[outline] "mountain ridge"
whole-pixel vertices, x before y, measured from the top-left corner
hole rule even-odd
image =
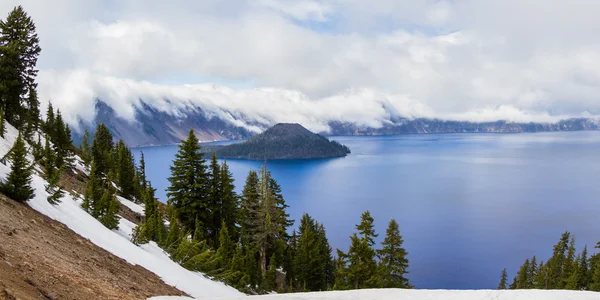
[[[97,123],[103,123],[107,126],[116,139],[123,139],[129,147],[176,144],[185,138],[189,129],[193,128],[197,136],[201,142],[209,142],[221,140],[244,140],[249,139],[277,123],[270,120],[262,120],[258,122],[244,115],[230,113],[223,111],[228,119],[197,106],[188,108],[175,114],[170,114],[155,108],[141,100],[139,107],[135,107],[135,120],[127,120],[118,116],[115,110],[103,100],[97,100],[95,105],[96,113],[94,120],[85,120],[79,119],[77,126],[79,130],[73,130],[73,139],[77,145],[81,140],[84,128],[92,133]],[[573,118],[559,121],[554,123],[514,122],[500,120],[492,122],[475,122],[420,118],[391,117],[380,126],[365,126],[350,122],[335,120],[327,122],[328,131],[316,132],[325,136],[354,136],[389,135],[443,133],[509,133],[565,131],[600,130],[599,121],[587,118]]]

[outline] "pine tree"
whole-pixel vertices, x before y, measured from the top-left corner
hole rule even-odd
[[[500,281],[497,289],[500,290],[506,290],[507,288],[507,273],[506,268],[504,268],[501,274],[501,279]]]
[[[335,269],[335,283],[333,287],[334,290],[345,290],[351,288],[350,283],[348,281],[348,266],[347,268],[348,260],[348,255],[341,250],[337,249],[337,257],[334,261]]]
[[[223,161],[220,168],[220,186],[221,208],[221,216],[224,223],[227,228],[232,240],[237,241],[239,238],[239,231],[236,224],[238,222],[240,202],[239,204],[239,198],[235,191],[234,181],[232,173],[230,172],[226,161]]]
[[[568,275],[564,271],[565,267],[568,263],[567,258],[567,253],[569,249],[569,243],[571,236],[569,232],[566,232],[562,234],[560,241],[554,246],[553,254],[552,257],[548,260],[547,265],[548,271],[548,276],[547,283],[544,288],[547,289],[560,289],[564,286],[564,282],[565,282]]]
[[[537,280],[539,276],[538,275],[539,272],[536,255],[535,257],[534,255],[530,261],[528,273],[528,280],[527,285],[529,289],[537,288],[538,284]]]
[[[81,146],[80,144],[81,156],[82,160],[88,165],[91,161],[91,155],[90,136],[89,131],[85,128],[84,133],[82,139]]]
[[[195,135],[193,129],[190,129],[188,138],[179,145],[179,149],[171,167],[171,175],[169,178],[170,185],[167,190],[168,201],[177,211],[179,219],[184,227],[197,235],[196,230],[202,230],[201,235],[205,238],[209,237],[205,227],[213,222],[210,215],[208,192],[208,181],[209,177],[198,140]],[[202,228],[197,228],[197,222],[198,220]]]
[[[113,137],[109,130],[104,124],[101,123],[97,126],[92,144],[91,153],[92,151],[92,161],[96,166],[95,171],[97,176],[101,178],[107,175],[110,169],[111,164],[111,158],[110,156],[113,149]]]
[[[595,291],[600,292],[600,259],[598,259],[593,269],[590,286],[589,288],[591,291]],[[596,254],[596,258],[598,258],[598,254]]]
[[[57,110],[56,117],[54,121],[54,126],[50,133],[51,141],[53,142],[56,152],[56,164],[60,167],[66,169],[71,169],[74,161],[73,156],[74,155],[70,129],[64,122],[61,114],[59,110]]]
[[[581,273],[580,280],[578,284],[579,288],[581,289],[588,290],[591,280],[591,279],[590,267],[587,255],[588,257],[587,245],[585,245],[583,250],[579,261],[579,266]]]
[[[217,245],[219,237],[218,231],[219,232],[222,221],[222,213],[221,184],[221,170],[215,152],[213,152],[211,158],[209,170],[209,208],[212,219],[210,223],[206,225],[210,240],[210,245]]]
[[[245,184],[242,192],[240,213],[241,237],[242,242],[248,244],[254,243],[258,225],[260,221],[258,213],[260,207],[259,180],[257,172],[253,170],[250,170],[246,179]]]
[[[348,257],[348,273],[347,278],[352,289],[375,288],[379,287],[377,280],[377,265],[375,259],[375,252],[369,244],[368,239],[362,238],[355,233],[351,238],[351,244],[347,255]]]
[[[517,280],[516,289],[526,289],[530,288],[528,285],[529,279],[529,275],[530,263],[529,259],[526,259],[524,263],[521,267],[517,274]]]
[[[169,216],[169,231],[166,240],[165,245],[165,249],[169,251],[178,247],[179,246],[180,238],[182,235],[178,221],[177,214],[176,216],[176,211],[173,207],[169,205],[167,209]]]
[[[90,174],[90,178],[87,184],[83,202],[82,206],[89,214],[98,219],[102,216],[102,198],[104,194],[104,189],[102,179],[97,176],[96,166],[94,162],[92,162],[91,170]]]
[[[382,249],[377,251],[380,261],[379,270],[383,288],[410,288],[411,286],[408,280],[405,276],[408,272],[407,270],[408,266],[407,251],[402,247],[403,243],[402,235],[401,237],[398,223],[392,218],[386,231],[386,236],[382,244]]]
[[[54,112],[53,107],[51,102],[49,102],[46,113],[46,119],[44,129],[45,134],[48,136],[54,135],[53,134],[55,126],[54,122],[55,122]]]
[[[50,204],[57,204],[61,202],[61,198],[64,196],[64,192],[58,184],[60,177],[61,169],[55,169],[48,174],[48,183],[45,191],[49,193],[47,200]]]
[[[38,98],[36,88],[30,87],[28,92],[27,105],[27,130],[25,130],[29,133],[29,137],[31,137],[31,133],[39,129],[40,117],[40,111],[39,106],[40,104]]]
[[[105,190],[103,195],[101,199],[102,213],[100,217],[98,218],[101,223],[105,226],[110,229],[118,229],[119,219],[117,214],[119,209],[119,203],[116,199],[114,195],[109,190]]]
[[[327,287],[326,280],[326,274],[325,265],[320,252],[319,239],[317,232],[317,224],[308,214],[304,214],[300,220],[299,234],[297,248],[294,259],[294,264],[295,276],[300,285],[304,287],[309,291],[318,291],[323,290]]]
[[[335,268],[333,259],[332,254],[332,249],[327,238],[325,229],[323,224],[317,223],[317,235],[319,252],[319,256],[321,261],[324,266],[325,276],[325,282],[323,290],[328,290],[332,288],[335,282]]]
[[[285,218],[281,216],[286,215],[285,206],[278,205],[277,196],[279,195],[271,189],[273,180],[264,165],[260,172],[259,191],[260,199],[259,197],[258,224],[257,229],[254,236],[256,245],[259,249],[261,273],[264,276],[267,270],[267,259],[272,251],[277,248],[281,249],[281,245],[285,242],[287,238]]]
[[[375,244],[374,239],[374,238],[378,237],[374,230],[374,220],[369,211],[367,210],[362,214],[361,219],[361,223],[357,225],[356,226],[356,230],[357,229],[361,238],[366,240],[371,247]]]
[[[20,133],[19,134],[13,146],[7,155],[7,157],[11,162],[11,170],[5,182],[1,184],[0,188],[4,194],[16,201],[25,202],[35,197],[34,190],[31,186],[32,167],[27,159],[27,151],[24,140]]]
[[[43,165],[45,170],[47,181],[46,192],[49,192],[48,202],[52,204],[56,204],[60,203],[60,199],[65,194],[61,188],[58,184],[59,180],[60,180],[61,168],[57,167],[55,161],[55,152],[51,146],[47,135],[45,141],[45,146],[43,150]]]
[[[9,14],[6,20],[0,20],[0,79],[0,104],[5,114],[6,120],[18,129],[20,129],[27,112],[22,103],[27,103],[26,96],[31,89],[35,90],[36,86],[35,80],[38,70],[35,69],[38,56],[41,50],[39,46],[39,39],[36,32],[36,28],[34,23],[21,6],[16,6]]]
[[[129,199],[132,199],[135,193],[134,188],[135,172],[135,168],[134,159],[130,149],[126,146],[122,139],[117,143],[118,155],[118,159],[117,163],[118,173],[118,183],[121,190],[120,192],[122,197]]]

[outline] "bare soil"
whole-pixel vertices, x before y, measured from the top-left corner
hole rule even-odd
[[[97,246],[78,235],[61,223],[53,220],[22,204],[0,195],[0,300],[12,299],[145,299],[152,296],[165,295],[185,295],[184,293],[166,284],[155,274],[139,266],[132,265]]]

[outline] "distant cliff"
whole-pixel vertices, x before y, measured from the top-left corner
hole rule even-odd
[[[598,122],[590,119],[580,118],[574,119],[562,120],[556,123],[517,123],[502,121],[478,123],[462,121],[448,121],[433,119],[416,119],[412,120],[404,119],[399,120],[391,124],[387,124],[380,128],[364,127],[350,123],[332,122],[329,123],[332,135],[388,135],[411,134],[440,133],[512,133],[535,132],[562,131],[600,130]]]
[[[315,134],[298,124],[280,123],[255,136],[247,141],[226,146],[208,147],[204,150],[208,152],[215,151],[218,157],[257,160],[290,159],[309,159],[320,158],[343,157],[350,153],[349,148],[335,141],[331,141],[321,135]]]
[[[189,107],[184,111],[174,114],[170,114],[152,107],[142,101],[139,106],[135,108],[135,120],[126,120],[118,117],[115,110],[102,101],[96,101],[96,116],[94,120],[80,121],[79,128],[88,129],[92,134],[96,124],[103,122],[110,129],[115,138],[122,139],[130,146],[161,145],[178,143],[185,138],[190,128],[194,129],[199,139],[204,142],[219,140],[246,140],[258,134],[237,124],[248,124],[259,130],[265,130],[273,124],[265,124],[268,120],[258,123],[249,121],[246,116],[233,114],[226,111],[221,112],[231,118],[225,120],[216,114],[208,112],[199,107]],[[599,130],[598,121],[583,118],[563,120],[556,123],[517,123],[502,121],[478,123],[462,121],[451,121],[432,119],[409,119],[398,117],[391,119],[379,128],[360,126],[356,124],[333,121],[328,123],[330,130],[319,134],[332,136],[339,135],[389,135],[435,133],[506,133],[562,131]],[[82,132],[73,131],[73,139],[76,144],[80,143]]]

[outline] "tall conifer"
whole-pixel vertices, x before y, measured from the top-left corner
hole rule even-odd
[[[34,190],[31,186],[32,167],[27,158],[27,151],[24,140],[20,133],[19,134],[13,146],[7,155],[7,157],[11,163],[11,170],[7,177],[6,181],[2,183],[0,187],[4,194],[16,201],[25,202],[31,199],[35,196]]]

